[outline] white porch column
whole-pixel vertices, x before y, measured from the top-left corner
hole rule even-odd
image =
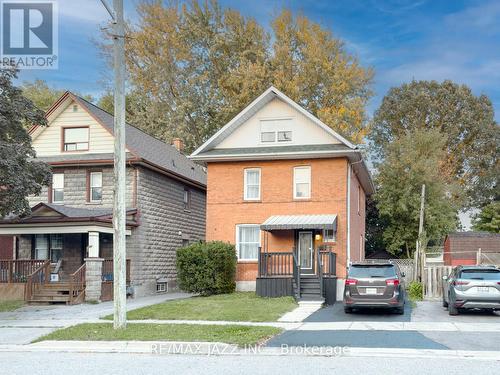
[[[88,257],[91,258],[98,258],[99,256],[100,251],[99,246],[99,232],[88,232]]]

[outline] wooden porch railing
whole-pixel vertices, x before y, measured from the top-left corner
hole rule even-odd
[[[69,304],[73,304],[76,302],[81,303],[77,300],[82,299],[85,288],[86,265],[84,262],[74,273],[70,275],[70,281],[69,300]]]
[[[25,288],[25,300],[30,301],[34,293],[43,285],[49,283],[50,273],[50,261],[46,260],[33,272],[27,277]]]
[[[113,276],[114,272],[113,265],[113,258],[107,258],[103,260],[102,271],[102,275],[103,281],[113,281]],[[126,282],[129,283],[130,281],[130,259],[126,259]]]
[[[0,260],[0,283],[23,283],[27,282],[28,276],[32,274],[36,270],[45,263],[45,260]]]
[[[259,277],[292,277],[294,272],[294,252],[258,252],[258,271]]]

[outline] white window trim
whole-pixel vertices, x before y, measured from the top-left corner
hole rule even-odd
[[[312,182],[312,171],[311,166],[297,166],[299,167],[294,167],[293,174],[293,196],[295,200],[304,200],[311,199]],[[296,171],[299,169],[308,169],[309,171],[309,185],[308,196],[304,197],[298,197],[297,194],[296,184],[297,186],[296,179]]]
[[[239,238],[240,237],[239,230],[240,227],[259,227],[259,243],[258,248],[262,247],[261,246],[261,236],[260,225],[258,224],[237,224],[236,227],[236,253],[238,261],[257,261],[259,257],[253,258],[240,258],[239,247],[240,243]]]
[[[273,121],[284,121],[288,120],[292,122],[292,127],[295,120],[295,116],[286,116],[282,117],[266,117],[258,118],[260,126],[259,133],[259,143],[263,145],[289,145],[294,143],[294,129],[285,129],[270,131],[262,131],[262,122]],[[291,141],[278,141],[278,131],[288,131],[292,133]],[[266,142],[262,141],[262,133],[274,133],[274,141],[268,141]]]
[[[64,173],[54,173],[52,179],[52,185],[51,192],[52,196],[51,199],[52,203],[63,203],[64,201],[64,192],[65,178]],[[56,175],[62,175],[62,188],[54,188],[54,184],[53,183],[55,174]],[[55,191],[57,190],[62,190],[63,192],[63,200],[59,200],[61,201],[55,199]]]
[[[244,170],[244,200],[247,201],[260,201],[261,199],[261,168],[247,168],[245,169]],[[254,198],[249,198],[248,196],[247,181],[247,172],[249,172],[250,171],[257,171],[258,173],[259,178],[258,191],[258,197]]]
[[[323,242],[326,243],[335,243],[336,241],[336,232],[337,231],[333,230],[333,239],[331,239],[327,240],[327,236],[325,235],[326,231],[325,228],[322,233],[323,238]]]
[[[98,203],[102,202],[102,197],[103,179],[103,175],[102,171],[91,171],[89,177],[89,201],[92,203]],[[99,173],[101,174],[101,186],[93,186],[92,181],[92,175]],[[93,196],[92,191],[93,188],[100,188],[101,190],[101,199],[97,200],[95,200],[91,197]]]

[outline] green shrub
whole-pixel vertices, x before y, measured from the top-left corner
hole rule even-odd
[[[177,259],[176,263],[177,267],[179,287],[188,292],[204,295],[231,293],[235,291],[235,278],[237,258],[234,245],[218,241],[203,243],[195,243],[183,248],[177,249]]]
[[[413,281],[409,284],[408,289],[408,293],[410,300],[415,301],[419,301],[423,299],[423,287],[422,283],[414,281]]]

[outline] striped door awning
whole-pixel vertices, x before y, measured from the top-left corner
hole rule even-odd
[[[330,229],[335,230],[337,225],[337,214],[329,214],[327,215],[275,215],[268,218],[265,222],[260,225],[260,229],[265,231],[282,230],[305,229]]]

